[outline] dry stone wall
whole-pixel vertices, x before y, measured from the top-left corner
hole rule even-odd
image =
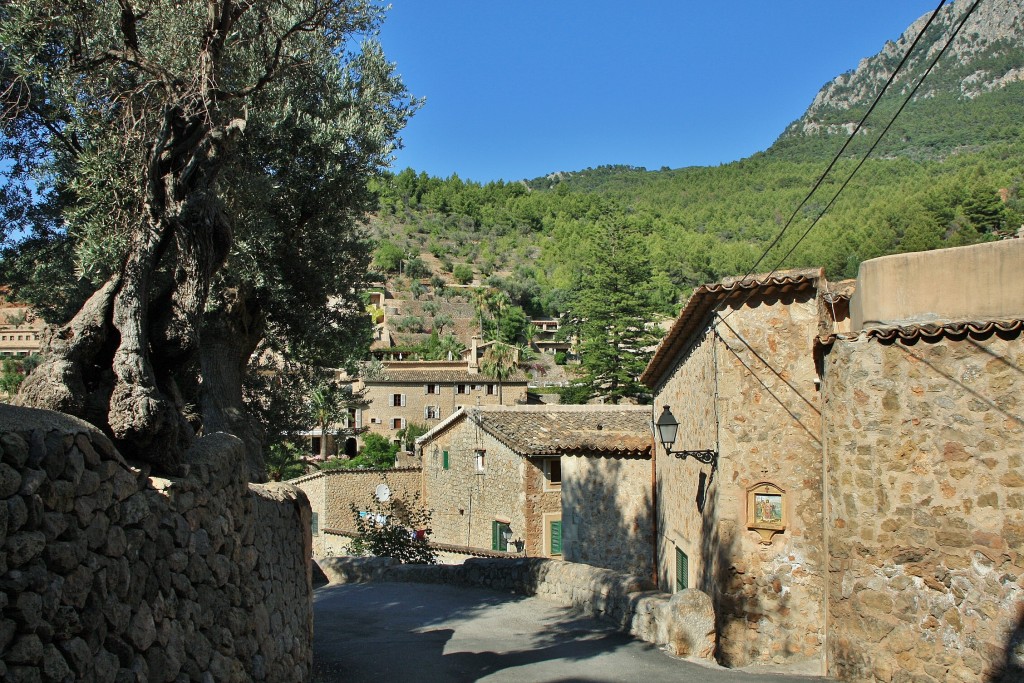
[[[56,413],[0,405],[0,679],[15,681],[307,681],[311,672],[312,613],[310,575],[309,505],[301,491],[286,485],[251,485],[246,482],[243,446],[235,437],[217,434],[201,439],[188,455],[189,475],[172,479],[155,478],[125,462],[106,438],[87,423]]]
[[[998,335],[886,344],[867,337],[837,340],[825,359],[824,393],[828,488],[830,673],[851,680],[906,681],[1024,681],[1024,348],[1018,332],[1001,339]]]

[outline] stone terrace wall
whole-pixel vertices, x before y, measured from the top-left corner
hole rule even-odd
[[[829,673],[848,679],[892,681],[1024,681],[1024,345],[1018,333],[1013,337],[884,344],[869,338],[836,341],[825,360],[824,386],[829,549]]]
[[[711,659],[715,649],[715,619],[711,599],[702,591],[690,589],[672,595],[652,590],[648,579],[582,564],[544,558],[468,559],[462,565],[401,565],[391,558],[330,558],[319,563],[331,583],[346,583],[380,581],[397,581],[481,587],[499,591],[538,596],[579,611],[588,616],[609,620],[622,630],[642,640],[666,646],[669,651],[678,656]]]
[[[56,413],[0,405],[0,676],[4,681],[307,681],[311,671],[312,612],[310,576],[309,505],[301,491],[285,485],[247,485],[241,441],[220,433],[201,439],[189,454],[190,475],[173,479],[151,477],[127,464],[103,435],[84,422]]]
[[[421,471],[418,466],[386,470],[333,470],[300,477],[287,482],[305,492],[318,519],[318,533],[313,536],[313,552],[316,557],[323,557],[342,552],[347,548],[347,540],[339,543],[341,536],[325,534],[325,530],[355,531],[355,524],[350,507],[353,503],[360,509],[371,509],[374,505],[374,493],[377,486],[385,482],[391,490],[393,499],[410,500],[421,491]]]

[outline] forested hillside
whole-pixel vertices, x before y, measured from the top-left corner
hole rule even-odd
[[[456,177],[434,178],[407,168],[379,185],[379,209],[372,225],[379,239],[412,255],[430,250],[447,269],[472,267],[477,277],[507,289],[530,313],[558,314],[578,281],[582,253],[593,240],[597,218],[614,220],[640,233],[651,261],[652,279],[644,292],[662,312],[671,313],[693,286],[748,271],[786,223],[839,149],[924,23],[923,17],[877,55],[823,87],[806,114],[787,128],[770,150],[723,166],[657,170],[617,166],[557,173],[524,182],[481,184]],[[853,277],[860,261],[887,254],[969,244],[1015,233],[1024,217],[1020,188],[1024,171],[1024,81],[1024,18],[1017,2],[994,0],[982,3],[873,154],[811,232],[785,257],[828,203],[907,96],[970,3],[956,2],[946,8],[923,38],[906,67],[825,182],[796,215],[784,237],[756,270],[823,265],[831,279]]]

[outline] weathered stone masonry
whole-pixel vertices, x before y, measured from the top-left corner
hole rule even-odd
[[[886,343],[868,335],[837,339],[824,359],[825,444],[828,478],[830,673],[854,680],[909,681],[1019,680],[1024,671],[1024,350],[1019,324],[1015,332],[955,333]]]
[[[237,439],[220,433],[203,438],[189,453],[189,476],[172,479],[154,478],[126,463],[103,435],[83,421],[47,411],[0,406],[0,651],[0,677],[10,681],[308,681],[312,662],[309,507],[304,493],[285,484],[248,485],[242,446]]]

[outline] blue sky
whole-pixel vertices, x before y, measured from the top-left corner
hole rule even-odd
[[[733,2],[569,0],[395,0],[380,36],[386,52],[413,93],[427,101],[403,133],[405,148],[396,154],[395,170],[409,166],[432,175],[482,181],[520,179],[608,164],[625,164],[650,168],[726,164],[764,149],[804,111],[823,84],[880,50],[886,40],[896,39],[913,20],[935,8],[938,0],[865,0],[843,3],[833,0],[737,0]]]

